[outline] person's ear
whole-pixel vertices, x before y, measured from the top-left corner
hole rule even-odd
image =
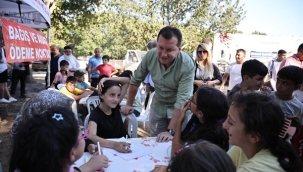
[[[200,110],[197,111],[197,116],[200,122],[204,121],[203,120],[204,115],[202,111]]]
[[[69,155],[69,161],[71,162],[75,162],[76,160],[76,149],[74,147],[70,150]]]
[[[295,90],[297,90],[301,88],[302,84],[299,84],[295,85]]]
[[[249,76],[247,75],[243,75],[243,80],[246,80],[244,81],[249,80]]]
[[[253,134],[248,134],[248,138],[251,143],[256,143],[260,141],[260,135],[257,133],[251,133]]]

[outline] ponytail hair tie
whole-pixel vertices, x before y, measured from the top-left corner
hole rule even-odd
[[[294,135],[296,131],[296,127],[291,126],[291,124],[292,120],[290,119],[285,118],[283,126],[279,134],[280,139],[281,138],[284,138],[286,134],[290,134],[288,135],[292,136]]]

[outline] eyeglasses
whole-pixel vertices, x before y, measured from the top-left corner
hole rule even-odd
[[[78,139],[78,143],[79,142],[82,140],[87,139],[90,132],[89,130],[84,127],[80,127],[80,131],[82,136]]]
[[[193,97],[192,95],[189,99],[192,103],[196,105],[197,104],[193,101]]]
[[[198,53],[199,54],[204,53],[204,54],[209,52],[205,50],[201,51],[197,51]]]

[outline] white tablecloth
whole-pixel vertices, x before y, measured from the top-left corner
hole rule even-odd
[[[111,150],[104,148],[102,149],[104,154],[109,158],[109,164],[108,168],[104,168],[103,171],[108,172],[145,172],[149,172],[154,169],[155,165],[168,165],[169,162],[172,143],[171,142],[163,143],[157,143],[155,138],[131,138],[126,141],[133,145],[133,149],[140,150],[144,149],[147,152],[146,155],[129,160],[124,160],[126,159],[121,158],[119,154],[114,154],[115,150]],[[74,165],[78,167],[87,162],[92,155],[86,152],[84,154]],[[110,139],[116,141],[125,141],[120,139]]]

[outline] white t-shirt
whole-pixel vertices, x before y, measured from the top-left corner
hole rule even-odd
[[[154,82],[152,80],[151,75],[152,74],[148,73],[144,81],[144,83],[148,84],[149,83],[153,88],[154,86]]]
[[[7,68],[6,58],[4,54],[4,48],[2,48],[2,49],[1,53],[2,51],[0,58],[0,73],[4,72]]]
[[[229,65],[224,72],[229,73],[229,77],[230,77],[229,81],[229,85],[228,90],[231,90],[235,85],[240,83],[242,82],[242,78],[241,73],[242,64],[239,64],[235,62],[234,62],[230,64]]]
[[[62,60],[66,60],[69,64],[69,68],[67,69],[71,69],[73,68],[77,70],[79,70],[80,66],[80,65],[77,59],[73,56],[71,56],[71,57],[68,61],[64,56],[63,54],[58,60],[58,68],[60,71],[60,63]]]
[[[290,117],[296,116],[297,117],[300,119],[301,125],[303,125],[303,105],[295,96],[293,99],[289,100],[282,100],[277,97],[274,90],[273,92],[272,90],[271,94],[274,98],[275,100],[280,106],[285,115],[285,116]]]
[[[276,60],[271,60],[268,64],[268,72],[270,73],[272,70],[272,75],[271,79],[273,79],[276,83],[277,79],[277,74],[279,70],[280,66],[280,65],[282,61],[280,62],[279,62],[275,59]]]

